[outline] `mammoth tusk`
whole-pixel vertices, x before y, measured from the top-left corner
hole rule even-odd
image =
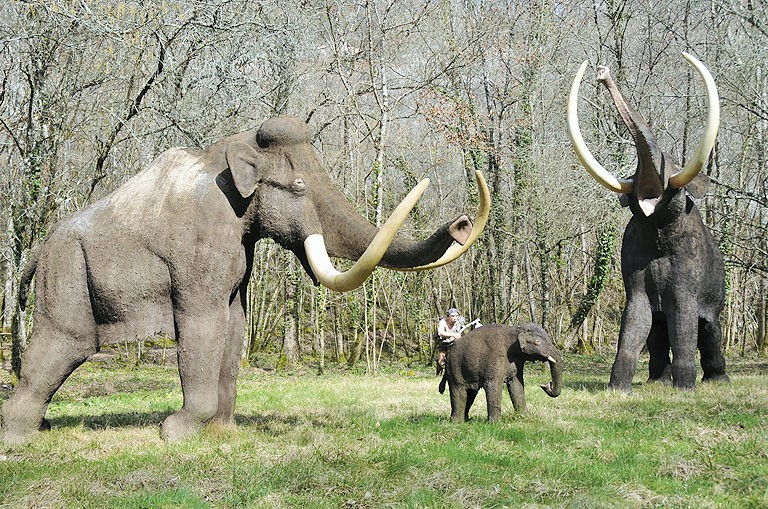
[[[581,134],[578,122],[577,106],[578,102],[578,94],[581,81],[589,61],[584,61],[581,65],[576,75],[570,90],[567,108],[567,122],[569,135],[575,152],[582,165],[593,178],[599,183],[613,192],[628,194],[632,192],[633,185],[631,180],[619,180],[602,166],[594,157],[587,147]]]
[[[713,78],[709,71],[698,59],[683,51],[683,56],[698,72],[705,84],[709,108],[705,132],[693,156],[682,170],[669,178],[669,185],[676,188],[684,187],[693,180],[705,164],[714,146],[719,126],[719,100],[717,88]]]
[[[417,185],[410,192],[394,210],[364,252],[351,268],[344,272],[339,272],[333,265],[328,255],[322,234],[309,235],[304,242],[305,250],[309,264],[318,281],[329,289],[341,292],[352,290],[360,286],[371,274],[381,259],[411,210],[430,183],[429,179],[424,179]]]
[[[548,355],[547,361],[552,364],[557,364],[555,359],[553,357],[549,356]]]
[[[404,271],[418,271],[436,268],[447,264],[455,260],[467,251],[484,230],[489,216],[491,199],[489,189],[481,171],[475,171],[475,175],[478,186],[479,198],[479,203],[476,217],[472,227],[472,230],[466,242],[462,246],[457,243],[452,244],[438,260],[418,267],[400,268],[394,269]]]

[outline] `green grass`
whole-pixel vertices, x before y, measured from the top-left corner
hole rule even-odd
[[[700,384],[693,392],[679,392],[667,387],[637,383],[632,394],[605,391],[610,358],[566,356],[566,387],[559,399],[550,399],[536,386],[547,379],[547,371],[533,367],[527,373],[528,414],[516,415],[506,399],[500,423],[486,423],[484,395],[478,396],[470,423],[451,424],[448,394],[440,395],[429,367],[415,372],[393,372],[372,377],[336,372],[320,376],[301,373],[291,376],[244,369],[238,382],[237,430],[207,429],[199,438],[168,445],[159,438],[158,423],[182,404],[178,376],[173,368],[150,366],[128,369],[86,364],[69,379],[51,403],[48,414],[54,429],[26,447],[0,447],[0,507],[91,508],[411,507],[465,508],[470,507],[663,508],[768,507],[768,375],[765,361],[732,361],[732,384]]]

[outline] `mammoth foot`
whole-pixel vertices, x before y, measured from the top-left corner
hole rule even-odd
[[[161,437],[169,442],[173,442],[182,440],[198,434],[202,429],[204,425],[200,420],[193,417],[186,411],[182,410],[171,415],[165,419],[161,426]]]
[[[612,381],[608,383],[607,389],[610,391],[629,393],[633,391],[632,390],[631,383],[619,383]]]
[[[38,416],[45,411],[35,412],[29,410],[34,406],[27,401],[16,397],[5,402],[3,409],[2,422],[0,426],[2,433],[2,442],[11,445],[15,445],[29,443],[42,431],[50,430],[51,426],[48,420],[43,417]]]
[[[2,442],[8,445],[22,445],[31,442],[41,432],[51,430],[51,425],[47,419],[42,419],[42,420],[38,427],[24,425],[15,425],[7,423],[4,423],[2,431]]]
[[[39,431],[35,430],[18,430],[4,429],[2,435],[2,442],[7,445],[11,446],[18,445],[23,445],[32,441],[35,436],[39,434]]]

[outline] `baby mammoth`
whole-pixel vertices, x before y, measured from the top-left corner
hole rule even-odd
[[[529,323],[518,326],[498,325],[487,325],[474,330],[456,341],[447,356],[445,372],[439,386],[439,393],[444,393],[446,380],[449,386],[451,405],[451,421],[462,422],[468,419],[470,409],[479,390],[483,388],[486,393],[489,422],[498,420],[501,413],[502,383],[506,385],[515,410],[522,413],[526,409],[523,377],[524,363],[528,361],[541,361],[550,363],[552,381],[540,387],[551,397],[558,397],[561,391],[563,366],[561,354],[545,331],[539,325]]]

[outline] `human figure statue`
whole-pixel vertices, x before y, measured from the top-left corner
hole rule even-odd
[[[437,344],[436,376],[441,375],[444,369],[446,353],[455,340],[460,337],[464,326],[464,317],[460,316],[458,308],[449,308],[446,313],[445,317],[440,319],[435,339]]]

